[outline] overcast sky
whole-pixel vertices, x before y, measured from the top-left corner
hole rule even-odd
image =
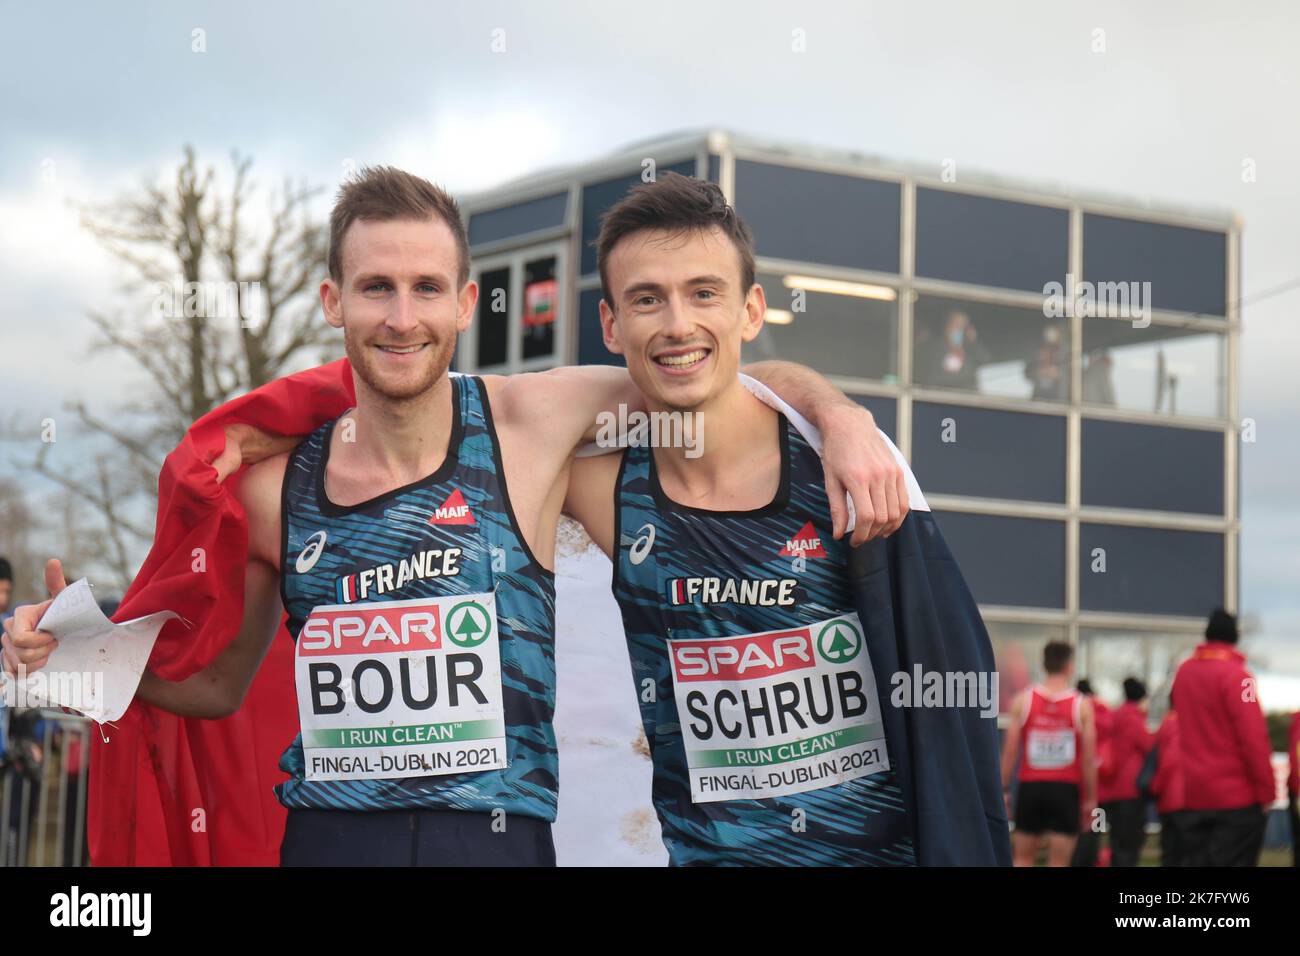
[[[116,273],[80,228],[67,200],[104,200],[176,163],[187,141],[214,162],[235,148],[252,155],[264,183],[288,173],[333,186],[348,162],[398,164],[455,190],[477,190],[543,166],[585,159],[664,131],[711,126],[934,165],[950,158],[968,169],[1151,200],[1235,209],[1245,220],[1241,412],[1258,422],[1258,443],[1243,447],[1242,609],[1258,614],[1271,648],[1300,647],[1300,479],[1299,288],[1252,304],[1252,297],[1300,275],[1300,191],[1295,180],[1300,147],[1300,9],[1294,2],[986,3],[738,2],[319,3],[299,2],[16,3],[0,2],[0,409],[40,418],[71,397],[121,393],[128,370],[120,362],[85,359],[86,311],[111,296]],[[790,51],[794,29],[805,30],[806,53]],[[205,53],[192,52],[194,30],[204,30]],[[1245,159],[1255,161],[1256,181],[1242,182]],[[505,51],[493,52],[493,30],[504,30]],[[1105,52],[1093,52],[1097,29],[1104,31]]]

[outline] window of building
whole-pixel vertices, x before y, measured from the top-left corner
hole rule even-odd
[[[639,168],[636,172],[583,186],[582,194],[582,235],[580,265],[580,276],[592,275],[598,271],[597,254],[595,243],[599,235],[601,215],[609,208],[624,198],[630,189],[643,183],[642,173]],[[696,161],[692,159],[672,164],[656,165],[656,176],[671,171],[687,176],[696,176]]]
[[[1065,503],[1066,420],[1063,416],[1013,412],[916,401],[913,405],[912,466],[922,487],[926,492],[1059,503]]]
[[[1178,615],[1204,617],[1215,607],[1224,604],[1224,541],[1221,533],[1101,524],[1084,522],[1080,523],[1079,596],[1081,610]]]
[[[1082,400],[1086,403],[1168,415],[1223,416],[1225,408],[1226,376],[1226,336],[1219,332],[1155,324],[1137,328],[1132,321],[1095,317],[1084,319],[1083,339],[1084,355]]]
[[[735,205],[753,232],[758,256],[896,274],[899,270],[901,187],[896,183],[738,159],[735,164]]]
[[[957,389],[982,394],[1060,402],[1069,398],[1069,340],[1066,319],[1045,317],[1041,309],[992,304],[930,295],[919,295],[914,306],[913,380],[918,386]]]
[[[508,347],[510,280],[511,271],[508,267],[485,269],[480,272],[478,281],[480,286],[475,323],[477,327],[475,361],[474,368],[492,368],[506,364],[508,357]]]
[[[555,194],[496,209],[471,214],[468,225],[468,237],[471,247],[565,225],[568,191]]]
[[[1043,649],[1051,641],[1063,642],[1067,640],[1067,631],[1063,625],[992,621],[985,621],[993,649],[999,678],[998,699],[998,713],[1007,713],[1017,695],[1023,692],[1026,688],[1042,681],[1045,675],[1043,667]]]
[[[1048,282],[1063,282],[1068,268],[1069,213],[1061,208],[1009,201],[947,190],[920,188],[916,190],[916,254],[915,271],[918,276],[1042,293]]]
[[[1054,608],[1063,608],[1065,601],[1065,573],[1066,531],[1064,522],[1044,519],[987,515],[953,511],[935,513],[937,523],[976,601],[982,604]]]
[[[1084,418],[1081,428],[1081,501],[1086,506],[1130,508],[1208,514],[1224,513],[1224,437],[1222,432]]]
[[[1227,283],[1226,272],[1227,235],[1223,232],[1086,213],[1083,218],[1083,279],[1091,283],[1122,282],[1150,282],[1150,304],[1153,309],[1217,316],[1226,316]]]
[[[566,250],[561,242],[477,260],[472,273],[481,286],[474,322],[461,339],[458,349],[457,368],[468,373],[488,372],[498,374],[549,368],[561,363],[562,357],[557,350],[567,323],[564,306],[563,262]]]
[[[582,290],[579,294],[578,323],[578,364],[598,364],[625,367],[626,363],[623,357],[609,351],[604,344],[602,329],[599,316],[599,303],[602,298],[602,290],[598,287]]]
[[[805,364],[822,373],[890,382],[897,381],[897,291],[891,287],[794,274],[758,276],[768,307],[765,323],[757,338],[744,346],[743,361],[779,359]]]
[[[1174,633],[1116,629],[1084,628],[1080,630],[1080,653],[1075,672],[1081,677],[1087,677],[1098,696],[1108,706],[1114,708],[1124,702],[1123,681],[1130,676],[1143,681],[1147,688],[1152,718],[1158,718],[1167,708],[1168,695],[1177,669],[1200,641],[1195,633]]]

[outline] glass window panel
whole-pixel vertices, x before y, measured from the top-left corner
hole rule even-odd
[[[1152,724],[1158,723],[1168,708],[1169,692],[1178,667],[1200,641],[1199,635],[1113,629],[1085,628],[1080,630],[1080,641],[1083,648],[1081,676],[1088,676],[1094,689],[1108,706],[1116,707],[1124,701],[1122,686],[1124,678],[1131,676],[1141,679],[1147,686]]]
[[[752,229],[758,256],[892,273],[899,272],[901,189],[900,184],[764,163],[739,160],[735,163],[735,197],[737,209]]]
[[[1148,412],[1219,417],[1223,415],[1226,380],[1225,349],[1226,338],[1223,333],[1158,325],[1137,328],[1129,321],[1100,318],[1084,319],[1083,402]]]
[[[1029,686],[1042,681],[1045,675],[1043,667],[1043,649],[1048,642],[1068,640],[1065,626],[1033,623],[985,621],[993,648],[999,679],[999,713],[1007,713],[1015,697]]]
[[[479,277],[480,293],[477,311],[477,347],[476,368],[481,369],[506,363],[508,355],[508,332],[510,268],[504,267],[482,272]]]
[[[1077,678],[1087,678],[1097,696],[1109,707],[1115,708],[1124,702],[1123,681],[1130,676],[1148,682],[1148,652],[1144,637],[1139,634],[1083,629],[1080,633],[1081,651],[1076,669]]]
[[[557,261],[553,255],[524,262],[523,308],[521,317],[523,329],[522,348],[524,359],[554,355],[554,334],[558,305]]]
[[[587,185],[582,189],[582,233],[580,275],[586,275],[597,273],[597,251],[594,244],[599,235],[601,215],[610,207],[622,199],[631,188],[642,183],[641,173],[639,169],[635,173]],[[693,159],[677,163],[657,166],[657,176],[670,171],[689,176],[696,175],[696,163]]]
[[[1224,505],[1224,437],[1221,432],[1084,418],[1081,428],[1082,456],[1082,504],[1091,506],[1120,507],[1207,514],[1222,514]]]
[[[1068,266],[1069,213],[1065,209],[1008,201],[946,190],[918,188],[916,196],[916,275],[928,277],[1036,292],[1041,292],[1048,282],[1063,282]]]
[[[823,373],[891,382],[896,382],[897,330],[896,290],[887,287],[847,282],[840,283],[808,276],[763,274],[757,277],[765,292],[768,309],[766,321],[757,338],[743,347],[744,362],[779,359],[805,364]]]
[[[1069,392],[1069,344],[1066,319],[1046,318],[1041,309],[989,304],[935,296],[918,296],[914,308],[913,380],[917,385],[959,389],[983,394],[1064,402]]]
[[[928,492],[1063,503],[1065,498],[1066,419],[1062,416],[1012,412],[915,401],[913,407],[912,465],[923,490]]]
[[[469,220],[468,231],[469,243],[473,246],[563,225],[565,221],[568,193],[564,192],[505,207],[473,214]]]
[[[983,604],[1062,608],[1065,596],[1065,526],[1063,522],[1044,519],[997,516],[949,511],[935,514],[937,523],[977,602]]]
[[[1224,581],[1224,537],[1218,533],[1084,523],[1080,523],[1080,606],[1082,610],[1204,616],[1223,603]]]
[[[626,367],[623,357],[610,352],[604,344],[599,314],[599,303],[602,297],[602,291],[599,287],[580,291],[578,310],[578,363],[583,365],[598,364]]]
[[[719,155],[715,154],[709,154],[707,165],[707,176],[710,181],[716,183],[720,182],[720,165],[721,159]]]
[[[1083,225],[1083,279],[1092,282],[1150,282],[1150,305],[1156,309],[1222,316],[1226,314],[1226,233],[1092,214],[1085,214]]]

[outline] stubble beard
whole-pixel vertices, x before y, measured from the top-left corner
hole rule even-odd
[[[372,346],[365,342],[359,342],[350,330],[345,327],[344,332],[346,354],[354,371],[369,390],[379,398],[389,403],[404,404],[423,397],[447,374],[456,347],[456,337],[431,341],[422,356],[424,361],[403,376],[386,375],[377,368],[379,360]]]

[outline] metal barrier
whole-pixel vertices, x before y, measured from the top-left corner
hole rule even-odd
[[[0,771],[0,866],[85,866],[89,860],[86,849],[86,809],[91,722],[86,718],[50,710],[41,710],[39,740],[17,730],[14,711],[6,709],[0,713],[11,721],[6,753]],[[25,722],[32,718],[29,712],[21,714]]]

